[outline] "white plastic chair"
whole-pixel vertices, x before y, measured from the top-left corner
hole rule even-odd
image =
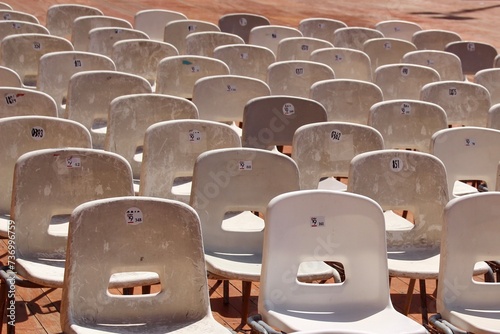
[[[34,115],[56,117],[58,116],[56,102],[52,97],[45,93],[31,89],[16,87],[4,87],[0,87],[0,94],[3,98],[0,104],[0,118],[6,117]]]
[[[279,42],[284,38],[293,37],[302,37],[302,33],[298,29],[290,27],[279,25],[265,25],[261,26],[258,26],[251,29],[249,35],[248,44],[263,46],[269,48],[276,56]]]
[[[101,27],[97,28],[90,29],[88,36],[89,40],[88,51],[91,52],[104,55],[113,58],[114,44],[119,41],[131,39],[142,39],[149,40],[148,35],[143,32],[139,30],[126,28],[108,27]]]
[[[498,103],[491,106],[488,112],[487,122],[487,126],[485,127],[500,130],[500,103]]]
[[[422,31],[422,27],[417,23],[405,20],[383,20],[385,21],[380,21],[375,24],[375,29],[381,31],[385,38],[394,38],[412,42],[413,35],[418,31]]]
[[[431,67],[438,71],[441,80],[444,81],[453,80],[460,81],[465,79],[462,70],[460,58],[454,54],[448,52],[435,50],[416,50],[418,51],[409,52],[403,56],[402,61],[404,63],[408,63]]]
[[[375,29],[365,27],[361,27],[347,26],[349,27],[339,28],[335,30],[334,35],[333,43],[335,47],[348,48],[359,50],[363,50],[363,44],[366,40],[374,38],[383,38],[384,36],[381,32]]]
[[[310,54],[317,49],[332,48],[333,44],[327,41],[315,38],[309,37],[289,37],[281,40],[278,44],[277,53],[276,57],[277,61],[298,60],[310,60]]]
[[[228,33],[235,34],[241,37],[244,41],[244,43],[249,43],[249,36],[251,29],[255,27],[260,26],[270,25],[269,19],[262,15],[251,13],[229,13],[221,16],[218,21],[218,25],[221,31]]]
[[[0,86],[14,87],[25,88],[19,75],[17,72],[8,67],[2,66],[0,66]]]
[[[0,18],[3,22],[5,20],[20,21],[27,22],[36,24],[40,24],[40,22],[36,16],[32,14],[25,12],[9,9],[0,9]]]
[[[47,28],[40,24],[23,21],[15,20],[17,21],[11,20],[7,20],[5,21],[0,21],[0,38],[2,39],[7,36],[27,33],[50,34]]]
[[[483,42],[469,41],[458,41],[454,42],[451,42],[445,46],[445,51],[456,54],[460,58],[462,65],[462,70],[465,75],[473,75],[477,72],[483,69],[492,68],[493,66],[494,60],[498,53],[495,47],[491,44]]]
[[[179,20],[187,19],[187,16],[185,14],[175,11],[163,9],[144,9],[146,10],[141,10],[135,13],[134,18],[134,23],[133,25],[135,29],[145,32],[150,38],[154,40],[163,41],[164,35],[164,29],[167,24],[172,21]]]
[[[100,9],[90,6],[78,4],[56,4],[49,7],[46,14],[46,26],[52,35],[54,35],[68,39],[71,37],[74,20],[82,16],[99,15],[103,15],[103,13]]]
[[[423,29],[425,30],[416,31],[413,36],[411,41],[416,45],[419,50],[433,50],[444,51],[447,44],[453,42],[462,40],[461,36],[457,33],[453,31],[446,30],[440,29]]]
[[[186,54],[186,38],[190,33],[206,31],[220,31],[219,27],[215,24],[207,21],[186,19],[171,21],[165,25],[164,32],[163,41],[171,44],[175,46],[180,54]]]
[[[476,83],[483,86],[487,89],[490,94],[491,104],[492,105],[500,103],[500,68],[491,68],[487,69],[481,70],[475,73],[474,78],[474,83]]]
[[[311,53],[310,60],[326,64],[333,69],[336,78],[340,79],[340,78],[360,80],[372,82],[373,80],[373,74],[370,57],[364,51],[348,48],[333,47],[335,48],[328,48],[316,50]]]
[[[304,37],[310,37],[325,40],[333,44],[334,35],[334,31],[339,28],[347,27],[347,24],[344,22],[339,20],[327,18],[314,17],[310,18],[303,19],[299,22],[298,29],[302,33]]]
[[[381,208],[376,202],[365,197],[350,193],[318,190],[309,190],[287,193],[273,198],[268,205],[264,235],[263,259],[259,301],[259,312],[266,323],[285,332],[299,332],[303,330],[317,331],[325,333],[337,332],[346,333],[427,333],[425,328],[395,310],[391,304],[388,277],[387,252],[384,219]],[[312,261],[339,261],[345,269],[345,281],[338,283],[314,284],[305,284],[297,280],[297,269],[302,264]]]
[[[199,218],[193,209],[181,203],[167,200],[139,197],[120,197],[88,202],[77,207],[71,215],[65,282],[61,305],[61,326],[65,332],[80,333],[98,332],[103,333],[179,333],[232,333],[214,320],[211,312]],[[124,297],[110,294],[107,290],[111,274],[126,271],[132,272],[138,270],[155,272],[164,290],[157,294]],[[123,242],[137,239],[127,247],[127,252],[122,252]]]
[[[72,29],[71,42],[73,43],[75,50],[82,51],[88,51],[89,37],[88,32],[94,28],[105,27],[109,27],[124,28],[133,29],[132,24],[126,20],[116,17],[112,16],[100,15],[91,15],[87,16],[82,16],[75,19],[73,23]]]
[[[362,50],[370,57],[373,72],[380,66],[384,65],[397,63],[401,63],[401,60],[405,54],[412,51],[416,51],[416,46],[412,43],[405,40],[394,38],[382,37],[384,38],[375,38],[366,40],[363,44]]]
[[[11,10],[13,9],[11,5],[7,3],[1,2],[0,3],[0,8],[4,9]]]
[[[223,32],[215,31],[204,31],[200,32],[194,32],[187,35],[185,40],[186,46],[185,53],[189,55],[195,55],[202,56],[213,57],[213,53],[215,48],[223,45],[240,44],[244,44],[244,40],[236,34],[232,34]]]

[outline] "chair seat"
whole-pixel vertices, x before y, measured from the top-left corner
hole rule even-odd
[[[191,179],[191,177],[184,177],[182,178],[177,178],[174,182],[174,183],[172,187],[172,193],[175,197],[175,199],[181,201],[185,203],[189,203],[191,191],[192,184]]]
[[[442,312],[441,316],[445,316],[448,321],[461,329],[467,330],[467,332],[486,334],[500,333],[500,314],[497,308],[490,310],[470,310],[472,309],[455,310],[451,312]]]
[[[4,238],[8,237],[9,226],[10,220],[10,215],[3,213],[1,214],[0,215],[0,237]]]
[[[241,212],[227,212],[222,222],[222,229],[227,231],[248,232],[256,232],[264,230],[264,220],[252,212],[250,211],[243,211]]]
[[[345,184],[333,177],[329,177],[320,181],[318,185],[318,189],[327,190],[342,191],[346,191],[347,189],[347,185]]]
[[[426,333],[425,329],[418,323],[398,312],[392,308],[386,308],[374,314],[372,310],[366,311],[359,309],[354,310],[350,309],[343,312],[320,312],[316,313],[309,310],[305,311],[297,310],[287,310],[280,313],[275,311],[271,311],[267,314],[267,318],[273,318],[272,323],[278,323],[277,327],[287,332],[294,332],[306,328],[311,331],[334,329],[334,331],[344,333],[358,331],[373,333],[382,333],[386,334],[393,333],[401,333],[403,327],[405,333]]]
[[[453,197],[461,196],[469,194],[477,193],[478,192],[477,188],[474,187],[464,182],[459,181],[455,181],[453,189]]]
[[[414,224],[406,219],[400,215],[391,210],[384,211],[385,225],[387,231],[406,231],[411,230],[414,226]]]

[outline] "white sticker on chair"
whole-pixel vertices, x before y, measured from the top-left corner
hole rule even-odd
[[[304,73],[304,68],[300,67],[295,69],[295,74],[299,76],[303,75]]]
[[[31,136],[33,139],[38,141],[43,139],[44,137],[44,129],[41,127],[36,126],[31,129]]]
[[[468,43],[467,44],[467,50],[470,52],[474,52],[476,50],[475,47],[475,43],[470,42]]]
[[[458,94],[458,89],[453,87],[449,88],[448,92],[449,96],[457,96]]]
[[[334,57],[334,61],[338,62],[342,62],[344,59],[343,55],[339,54],[335,54]]]
[[[337,142],[341,141],[342,136],[342,132],[340,130],[334,129],[336,130],[332,130],[330,134],[330,137],[332,141]]]
[[[9,13],[4,13],[3,18],[5,20],[11,20],[11,14]]]
[[[400,172],[403,168],[403,161],[399,158],[392,158],[390,162],[390,169],[395,172]]]
[[[201,131],[192,129],[188,131],[188,135],[190,143],[191,142],[199,142],[202,140]]]
[[[410,70],[409,68],[404,66],[404,67],[401,68],[401,75],[404,76],[408,76],[410,74]]]
[[[125,214],[126,220],[127,225],[137,225],[143,223],[143,215],[142,211],[138,208],[137,207],[133,207],[128,209],[127,209]]]
[[[15,29],[19,29],[23,26],[19,23],[17,21],[16,23],[12,23],[12,27]]]
[[[302,45],[301,46],[301,50],[304,51],[309,51],[309,45],[305,44],[304,44]]]
[[[316,216],[314,217],[310,217],[310,223],[311,227],[324,227],[325,225],[325,217],[323,216]]]
[[[237,87],[234,85],[228,84],[226,87],[226,91],[229,92],[235,92],[237,91]]]
[[[114,33],[117,34],[119,34],[123,32],[123,30],[121,29],[115,29]]]
[[[405,102],[401,106],[401,114],[408,115],[410,114],[411,110],[411,106],[410,104]]]
[[[241,59],[247,60],[249,57],[248,53],[241,53],[240,56]]]
[[[191,68],[191,72],[195,73],[200,72],[200,66],[196,65],[193,65]]]
[[[35,41],[34,43],[33,41],[33,49],[37,50],[41,50],[42,48],[42,44],[39,42]]]
[[[248,23],[247,19],[243,17],[239,19],[239,22],[240,26],[246,26]]]
[[[197,25],[188,25],[188,30],[189,32],[193,32],[197,30]]]
[[[320,29],[325,29],[326,28],[326,24],[324,23],[319,23],[318,26]]]
[[[476,140],[471,138],[466,138],[465,141],[465,146],[468,147],[472,147],[476,146]]]
[[[80,157],[70,156],[70,157],[66,159],[66,167],[69,168],[79,168],[83,165],[81,165],[81,161]]]
[[[246,161],[241,160],[240,162],[239,160],[238,166],[239,170],[243,170],[247,171],[252,170],[252,161],[250,160],[244,160]]]
[[[283,114],[287,116],[292,115],[295,113],[295,109],[293,104],[291,103],[285,103],[282,108]]]
[[[18,96],[22,96],[22,94],[8,93],[4,95],[5,101],[6,104],[10,106],[16,105],[18,101],[17,100]]]
[[[384,49],[388,50],[392,49],[392,43],[390,42],[385,42],[383,45]]]

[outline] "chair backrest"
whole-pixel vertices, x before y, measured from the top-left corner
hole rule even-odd
[[[357,123],[367,125],[370,107],[375,103],[383,101],[383,95],[381,89],[376,85],[367,81],[351,79],[333,79],[316,82],[311,87],[310,94],[310,98],[321,103],[324,106],[327,113],[328,121],[335,121]]]
[[[460,313],[466,312],[468,316],[486,320],[489,315],[495,308],[499,288],[498,284],[487,284],[477,282],[471,278],[475,264],[481,261],[500,258],[500,251],[495,237],[500,232],[498,223],[500,215],[499,211],[500,193],[496,192],[491,192],[465,196],[453,200],[446,206],[443,223],[442,242],[436,303],[437,311],[442,315],[443,319],[450,319],[450,315],[456,310]],[[499,322],[496,317],[493,323]],[[467,242],[467,247],[464,247],[464,242]]]
[[[265,47],[255,45],[243,44],[236,44],[232,45],[226,45],[215,48],[213,57],[222,61],[229,67],[231,74],[251,77],[265,81],[267,80],[267,70],[270,65],[275,62],[275,55],[271,50]]]
[[[339,28],[347,27],[347,24],[344,22],[339,20],[327,18],[318,18],[309,18],[303,19],[299,22],[298,29],[302,33],[304,37],[310,37],[325,40],[333,44],[334,36],[334,31]]]
[[[487,89],[490,94],[491,102],[492,105],[500,103],[500,68],[489,68],[491,69],[486,69],[478,71],[474,76],[474,83],[476,83],[483,86]]]
[[[58,51],[73,51],[73,45],[67,40],[60,37],[44,34],[30,33],[28,34],[11,35],[4,38],[0,43],[0,51],[1,65],[9,67],[16,71],[19,74],[25,85],[36,86],[37,82],[38,69],[40,57],[47,53]]]
[[[408,53],[404,55],[401,62],[426,66],[433,68],[438,72],[442,81],[453,80],[459,81],[466,79],[462,71],[460,58],[454,54],[448,52],[436,50],[416,50]]]
[[[23,116],[32,115],[58,117],[57,109],[57,105],[55,101],[52,97],[45,93],[31,89],[16,87],[0,87],[0,96],[3,96],[3,103],[0,103],[0,118],[15,116]]]
[[[500,130],[490,129],[483,127],[478,127],[468,126],[466,127],[459,127],[440,130],[433,135],[431,145],[431,153],[441,160],[446,167],[447,173],[449,193],[451,197],[455,181],[462,180],[478,180],[485,181],[489,188],[494,189],[496,184],[497,176],[497,169],[500,159],[500,152],[497,145],[500,141]]]
[[[113,44],[112,51],[112,58],[115,63],[117,70],[141,76],[148,80],[152,86],[155,84],[158,63],[164,58],[178,55],[178,51],[173,45],[160,41],[148,39],[124,39]]]
[[[147,34],[139,30],[126,28],[108,27],[101,27],[97,28],[90,29],[88,36],[89,40],[88,51],[91,52],[100,54],[105,55],[109,57],[113,57],[113,45],[117,42],[122,40],[133,39],[149,39]]]
[[[375,24],[375,29],[380,31],[385,37],[390,38],[394,38],[403,40],[411,42],[413,37],[414,33],[422,30],[422,27],[418,24],[414,22],[403,20],[384,20],[386,21],[381,21]]]
[[[85,126],[91,132],[92,138],[92,143],[94,148],[103,148],[107,124],[109,106],[112,100],[117,97],[122,95],[152,92],[151,86],[146,79],[135,75],[116,71],[85,71],[74,74],[71,78],[68,87],[67,110],[68,118],[79,122]]]
[[[43,55],[40,59],[38,69],[37,89],[48,94],[56,101],[58,109],[58,116],[67,119],[66,106],[69,80],[73,74],[84,71],[99,70],[104,70],[113,71],[116,69],[113,61],[109,58],[103,55],[80,51],[61,51],[57,52],[53,52]]]
[[[500,102],[496,104],[491,106],[488,112],[487,120],[487,124],[486,127],[489,128],[500,130]]]
[[[197,55],[202,56],[213,57],[213,53],[215,48],[222,45],[239,44],[244,44],[244,40],[237,35],[218,31],[203,31],[201,32],[193,32],[186,36],[186,48],[185,53],[189,55]]]
[[[145,32],[150,38],[156,40],[163,41],[164,35],[164,29],[167,24],[172,21],[179,20],[187,19],[187,16],[182,13],[170,10],[160,9],[147,9],[138,11],[134,16],[134,23],[133,25],[135,29]]]
[[[358,154],[369,151],[384,149],[384,142],[380,133],[373,128],[366,125],[356,124],[344,122],[323,122],[310,124],[299,127],[296,131],[293,138],[291,158],[296,162],[300,172],[300,181],[301,189],[316,189],[321,178],[334,176],[337,177],[348,177],[349,165],[352,158]]]
[[[17,160],[14,171],[14,178],[12,196],[11,217],[16,223],[17,255],[22,258],[41,257],[48,259],[64,259],[67,242],[67,235],[56,235],[49,233],[49,228],[54,217],[71,214],[74,208],[83,203],[92,200],[120,196],[133,196],[132,172],[129,165],[123,158],[113,153],[100,150],[77,148],[59,148],[32,151],[24,154]]]
[[[334,72],[329,66],[322,63],[303,60],[291,60],[289,61],[281,61],[271,64],[268,69],[268,75],[267,82],[273,95],[287,95],[301,97],[309,97],[309,92],[312,85],[317,81],[333,79],[335,78]]]
[[[2,66],[0,66],[0,86],[14,87],[18,87],[22,88],[24,86],[20,77],[18,73],[15,71],[8,67]]]
[[[239,136],[233,128],[225,124],[204,120],[184,120],[175,120],[156,123],[148,128],[144,137],[144,152],[141,173],[140,195],[160,197],[185,201],[189,202],[189,200],[173,193],[172,188],[177,178],[184,177],[191,177],[197,157],[204,152],[216,149],[241,147],[241,141]]]
[[[421,90],[424,85],[438,81],[440,81],[439,73],[431,67],[405,63],[396,64],[382,65],[375,70],[374,77],[374,83],[380,87],[383,93],[384,100],[397,99],[411,99],[416,100],[420,99]]]
[[[326,64],[333,69],[336,78],[341,79],[339,78],[362,80],[371,82],[373,79],[373,74],[371,66],[371,61],[368,55],[363,51],[347,48],[333,47],[335,48],[328,48],[316,50],[311,53],[310,60]]]
[[[415,151],[387,149],[362,153],[352,158],[348,180],[347,191],[366,196],[374,200],[385,210],[407,210],[413,214],[414,220],[414,228],[406,230],[387,230],[387,241],[388,249],[439,249],[441,234],[441,229],[443,210],[449,199],[445,167],[439,159],[431,154]]]
[[[130,163],[133,173],[134,180],[140,178],[141,159],[136,156],[142,152],[145,132],[149,126],[159,122],[177,119],[194,119],[198,118],[197,108],[192,102],[180,97],[149,93],[151,94],[132,94],[119,96],[112,100],[109,107],[108,121],[104,149],[108,151],[114,152],[122,156]]]
[[[218,21],[218,25],[221,31],[224,32],[238,35],[244,40],[244,44],[249,42],[249,36],[251,29],[255,27],[260,26],[270,25],[269,19],[262,15],[255,14],[251,13],[229,13],[221,16]]]
[[[186,37],[190,34],[196,32],[209,31],[213,31],[215,32],[220,31],[219,27],[215,24],[207,21],[186,19],[171,21],[165,25],[163,41],[171,44],[175,46],[180,54],[186,54]]]
[[[375,29],[364,27],[350,27],[339,28],[334,32],[334,36],[333,43],[335,47],[348,48],[359,50],[363,50],[363,44],[366,40],[374,38],[381,38],[385,36],[379,31]]]
[[[188,55],[180,55],[178,56],[166,57],[159,62],[157,70],[156,85],[156,93],[172,95],[191,99],[195,82],[200,78],[213,75],[228,75],[230,71],[227,65],[222,61],[211,57]]]
[[[104,27],[108,27],[125,28],[132,29],[132,24],[126,20],[116,17],[112,16],[98,15],[91,15],[87,16],[82,16],[75,19],[73,23],[72,31],[71,40],[74,46],[75,50],[82,51],[88,51],[89,39],[89,31],[95,28]]]
[[[120,197],[87,202],[77,207],[71,215],[68,252],[65,275],[65,289],[63,293],[61,309],[61,323],[64,330],[70,332],[74,326],[91,327],[100,323],[107,324],[144,324],[135,326],[145,332],[151,331],[155,324],[164,328],[179,328],[205,318],[212,318],[210,308],[202,239],[199,219],[195,211],[187,205],[178,202],[161,199],[141,197]],[[120,298],[107,292],[111,275],[125,271],[133,272],[137,270],[155,272],[158,276],[165,293]],[[122,250],[124,241],[129,243],[126,254]]]
[[[12,35],[23,34],[27,33],[50,34],[47,28],[41,24],[33,23],[25,21],[13,20],[7,20],[3,21],[0,21],[0,40],[7,36]]]
[[[248,77],[232,75],[220,75],[218,76],[209,76],[197,80],[194,86],[192,100],[198,109],[200,119],[222,122],[234,122],[238,124],[243,121],[243,113],[246,103],[250,100],[257,97],[271,95],[270,87],[264,82],[260,80]]]
[[[401,63],[401,60],[405,54],[412,51],[416,51],[416,48],[414,44],[405,40],[394,38],[385,37],[381,38],[376,38],[367,40],[363,44],[363,50],[370,58],[373,71],[380,66],[390,64]]]
[[[103,15],[103,12],[97,8],[89,6],[77,4],[56,4],[49,7],[46,14],[46,26],[52,35],[59,36],[68,39],[72,38],[71,37],[74,20],[81,16],[99,15]]]
[[[461,60],[463,73],[472,75],[480,70],[493,67],[494,60],[498,53],[495,47],[488,43],[472,41],[457,41],[455,42],[451,42],[445,46],[445,51],[456,54]]]
[[[29,13],[10,9],[0,9],[0,19],[3,20],[21,21],[26,22],[38,24],[40,24],[40,22],[37,17]]]
[[[426,29],[424,30],[416,31],[412,37],[412,41],[416,46],[420,50],[433,50],[444,51],[447,44],[453,42],[462,40],[461,36],[458,33],[451,31],[439,29]]]
[[[202,226],[205,254],[217,253],[262,254],[263,230],[250,231],[243,233],[223,229],[221,224],[225,214],[229,212],[250,210],[265,214],[269,201],[277,195],[299,189],[299,176],[297,166],[292,159],[284,155],[264,150],[245,148],[231,148],[207,151],[199,156],[194,167],[193,182],[190,205],[198,212]]]
[[[290,37],[302,37],[302,33],[298,29],[290,27],[279,25],[266,25],[262,26],[258,26],[251,29],[249,36],[248,44],[263,46],[269,48],[276,56],[279,42],[283,39]]]
[[[488,111],[491,105],[490,95],[487,89],[481,85],[466,81],[441,81],[439,82],[429,83],[422,87],[420,95],[421,100],[434,103],[439,105],[446,111],[449,125],[458,126],[462,125],[473,126],[486,126]]]
[[[382,135],[384,140],[385,148],[398,149],[410,149],[429,153],[431,138],[434,133],[442,129],[448,128],[448,123],[445,110],[437,104],[416,100],[387,100],[375,104],[370,108],[368,125],[378,130]]]
[[[320,49],[329,48],[333,47],[333,44],[327,41],[315,38],[309,37],[289,37],[281,40],[278,44],[277,53],[276,57],[277,61],[296,60],[310,60],[310,54],[315,50]]]
[[[360,312],[360,307],[365,312],[370,314],[392,306],[389,297],[389,288],[386,243],[383,214],[379,205],[374,201],[359,195],[342,192],[315,190],[307,190],[288,193],[276,197],[269,203],[266,217],[266,221],[259,300],[259,308],[264,315],[275,311],[279,313],[288,312],[323,314],[328,313],[330,321],[346,321],[346,314],[350,317]],[[297,269],[304,261],[332,261],[341,262],[345,269],[346,280],[341,284],[304,284],[297,281]],[[369,278],[365,275],[367,269],[370,273]]]
[[[293,141],[293,136],[296,130],[301,126],[306,124],[327,121],[327,117],[325,109],[320,103],[310,99],[293,96],[277,95],[273,95],[251,99],[245,106],[243,117],[242,145],[246,147],[265,149],[271,149],[275,146],[286,145],[291,145]]]
[[[2,2],[0,2],[0,8],[10,10],[14,9],[12,7],[12,6],[6,3]]]
[[[91,148],[91,142],[90,134],[87,129],[77,122],[62,119],[54,117],[36,116],[16,116],[12,117],[0,118],[0,140],[4,143],[0,157],[0,188],[4,190],[0,194],[0,212],[5,213],[10,212],[14,167],[17,160],[24,153],[40,149],[63,147],[74,147]]]

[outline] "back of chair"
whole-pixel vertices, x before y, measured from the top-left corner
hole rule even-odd
[[[333,44],[327,41],[320,39],[309,37],[290,37],[282,39],[279,43],[276,56],[278,61],[297,60],[310,60],[310,56],[312,52],[318,49],[328,48],[332,48]]]
[[[149,39],[148,35],[142,31],[128,28],[106,27],[100,27],[98,28],[94,28],[90,30],[88,35],[89,41],[88,51],[91,52],[104,55],[109,57],[113,57],[113,46],[116,42],[124,40],[133,39]]]
[[[380,150],[384,148],[384,142],[380,133],[373,128],[365,125],[339,122],[325,122],[305,125],[298,128],[293,137],[292,152],[292,158],[297,163],[300,173],[300,177],[301,189],[316,189],[321,178],[334,176],[339,177],[347,177],[348,175],[350,162],[354,156],[361,153],[374,150]]]
[[[491,105],[494,105],[500,103],[500,68],[492,68],[488,69],[481,70],[475,73],[474,78],[474,82],[485,87],[490,94],[491,101]]]
[[[186,47],[185,54],[213,57],[213,53],[215,48],[219,46],[225,45],[240,44],[244,44],[244,40],[237,35],[218,31],[204,31],[200,32],[194,32],[189,34],[185,39],[186,43]]]
[[[182,20],[187,19],[186,15],[182,13],[170,10],[160,9],[147,9],[138,11],[134,16],[134,23],[133,25],[135,29],[145,32],[150,38],[156,40],[163,41],[164,33],[164,29],[167,24],[172,21],[178,20]]]
[[[400,63],[404,55],[409,52],[416,51],[416,46],[412,43],[408,41],[396,38],[382,37],[384,38],[375,38],[367,40],[363,44],[363,50],[370,58],[373,72],[380,66],[389,64]]]
[[[144,332],[151,332],[155,326],[173,327],[191,323],[206,317],[211,317],[201,234],[199,219],[195,211],[187,205],[174,201],[141,197],[119,197],[87,202],[77,207],[71,216],[65,277],[65,288],[63,293],[61,309],[61,325],[64,330],[70,332],[72,326],[90,327],[102,324],[111,326],[125,323],[136,324]],[[108,288],[111,274],[136,271],[151,272],[158,274],[162,288],[161,292],[157,294],[124,297],[110,294]],[[127,251],[122,250],[125,242]]]
[[[186,19],[178,20],[171,21],[165,25],[164,32],[163,41],[171,44],[175,46],[180,54],[186,54],[186,38],[190,33],[206,31],[220,31],[219,27],[215,24],[207,21]]]
[[[247,148],[230,148],[208,151],[201,154],[195,162],[190,205],[198,212],[202,225],[204,244],[206,254],[217,253],[261,254],[263,232],[259,230],[245,232],[233,231],[223,229],[221,224],[226,213],[247,210],[256,211],[262,214],[266,212],[267,205],[272,198],[282,193],[299,190],[299,175],[297,167],[291,158],[281,154],[263,150]]]
[[[14,179],[12,197],[11,218],[16,222],[17,253],[19,257],[26,259],[33,257],[52,258],[59,258],[64,259],[67,241],[66,235],[55,235],[48,232],[53,217],[70,214],[75,207],[90,200],[119,196],[133,195],[132,173],[129,164],[121,157],[113,153],[90,149],[63,148],[61,149],[44,149],[26,153],[17,160],[14,171]]]
[[[57,106],[55,100],[47,94],[43,92],[27,88],[9,87],[0,87],[0,96],[3,96],[3,100],[0,104],[0,118],[6,117],[35,115],[42,116],[57,117],[58,115]]]
[[[442,81],[453,80],[458,80],[456,81],[464,80],[464,76],[462,70],[460,58],[454,54],[448,52],[435,50],[419,50],[415,51],[409,52],[402,57],[402,62],[432,67],[438,72]]]
[[[298,29],[285,26],[281,25],[263,25],[261,26],[257,26],[251,29],[249,35],[248,44],[263,46],[269,48],[276,56],[277,54],[278,44],[282,39],[290,37],[302,37],[302,33]]]
[[[127,28],[132,29],[131,23],[126,20],[113,16],[97,15],[80,16],[74,20],[72,30],[71,40],[74,46],[75,50],[82,51],[88,51],[89,38],[88,34],[90,30],[100,27],[108,27]]]
[[[349,27],[340,28],[335,30],[333,43],[335,47],[348,48],[359,50],[363,50],[363,43],[369,39],[376,38],[383,38],[384,36],[380,31],[371,28],[361,27],[347,26]]]
[[[301,126],[306,124],[326,121],[327,117],[325,109],[320,103],[310,99],[292,96],[280,95],[272,95],[272,96],[256,98],[249,101],[245,107],[243,118],[242,143],[244,147],[249,147],[265,149],[271,149],[275,146],[282,145],[291,145],[295,131]]]
[[[443,209],[449,199],[445,165],[439,159],[432,155],[426,153],[403,150],[382,150],[363,153],[358,155],[352,159],[349,174],[348,191],[366,196],[378,202],[384,210],[408,210],[414,215],[415,226],[410,230],[393,230],[387,231],[388,249],[415,248],[439,249],[440,237]]]
[[[38,24],[40,24],[40,22],[36,16],[26,12],[15,10],[10,9],[6,9],[2,7],[0,10],[0,18],[5,21],[20,21]]]
[[[426,29],[419,31],[415,32],[412,38],[412,42],[416,45],[419,50],[433,50],[444,51],[447,44],[453,42],[461,40],[461,36],[458,33],[451,31],[439,29]]]
[[[166,95],[149,93],[151,94],[132,94],[119,96],[111,101],[109,109],[108,122],[104,147],[105,150],[117,153],[125,158],[131,165],[133,171],[134,179],[140,179],[141,160],[136,157],[139,151],[142,153],[144,142],[144,136],[148,127],[159,122],[177,119],[194,119],[198,118],[198,112],[196,107],[191,101],[178,97]]]
[[[360,80],[369,82],[373,81],[373,74],[370,57],[364,51],[348,48],[333,47],[335,48],[327,48],[314,51],[311,54],[310,60],[323,63],[331,67],[334,71],[336,78],[340,78]]]
[[[421,26],[415,22],[403,20],[386,20],[384,21],[380,21],[375,24],[375,29],[383,33],[384,36],[388,38],[394,38],[403,40],[411,42],[415,32],[423,30]]]
[[[249,42],[249,36],[251,29],[255,27],[260,26],[270,25],[269,19],[264,16],[256,14],[250,13],[228,13],[220,17],[218,21],[218,25],[221,31],[238,35],[244,40],[244,44]]]
[[[69,39],[71,35],[74,20],[82,16],[99,15],[103,15],[103,12],[99,9],[94,7],[77,4],[57,4],[47,8],[46,25],[52,35],[54,35]]]
[[[493,67],[494,60],[498,53],[495,47],[488,43],[472,41],[457,41],[455,42],[451,42],[445,46],[445,51],[456,54],[461,60],[463,73],[472,75],[481,70]]]
[[[5,20],[0,22],[0,40],[7,36],[12,35],[28,33],[50,34],[46,27],[38,23],[33,23],[20,20]]]
[[[298,28],[305,37],[310,37],[325,40],[333,44],[334,31],[339,28],[347,27],[347,24],[345,22],[338,20],[326,18],[307,18],[300,21]]]
[[[2,66],[0,66],[0,86],[17,87],[23,88],[23,84],[19,75],[18,73],[8,67]]]

